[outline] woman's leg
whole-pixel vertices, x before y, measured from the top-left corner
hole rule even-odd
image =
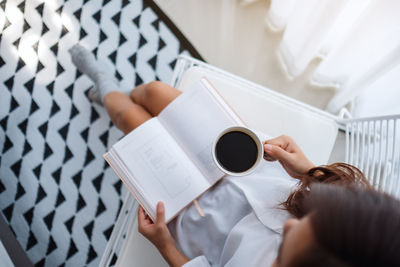
[[[130,97],[123,93],[115,91],[107,94],[104,98],[104,105],[114,125],[126,134],[134,129],[152,117],[157,115],[172,101],[182,93],[180,91],[168,85],[158,81],[154,81],[149,83],[138,86],[131,92]]]
[[[149,83],[141,85],[135,88],[130,94],[131,99],[137,104],[143,106],[152,116],[156,116],[172,101],[182,93],[178,90],[166,84],[159,81],[154,81]]]
[[[107,94],[104,98],[104,105],[109,115],[111,120],[117,128],[124,132],[124,134],[127,134],[134,129],[152,117],[150,113],[141,106],[136,104],[131,100],[129,96],[124,93],[119,92],[115,91]]]
[[[158,115],[162,109],[178,96],[181,92],[161,82],[156,81],[141,85],[134,89],[131,93],[131,98],[120,91],[119,84],[106,68],[102,68],[102,64],[98,62],[90,51],[79,45],[75,45],[69,51],[71,55],[72,61],[80,71],[87,75],[94,82],[95,86],[90,92],[89,97],[100,104],[104,104],[113,123],[126,134],[137,127],[144,122],[154,116]]]

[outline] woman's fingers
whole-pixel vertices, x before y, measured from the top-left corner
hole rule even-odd
[[[145,226],[153,223],[149,216],[145,213],[144,209],[140,206],[139,205],[138,216],[138,220],[139,226]]]
[[[144,220],[145,215],[144,212],[143,208],[140,206],[139,205],[138,214],[138,218],[139,222],[143,220]]]
[[[268,154],[267,150],[268,152],[270,149],[271,144],[266,143],[269,141],[264,141],[263,144],[264,149],[264,153],[263,158],[268,161],[276,161],[277,159]]]
[[[268,140],[265,141],[264,144],[276,145],[277,146],[284,147],[285,145],[285,144],[284,140],[279,137],[277,138],[276,138]]]
[[[283,145],[289,143],[291,141],[291,137],[290,137],[286,135],[280,135],[280,136],[267,140],[264,142],[276,145]]]
[[[267,154],[267,152],[264,152],[263,158],[268,161],[272,162],[278,160],[274,158]]]
[[[291,137],[284,135],[278,137],[264,142],[264,150],[265,154],[264,158],[269,161],[278,160],[289,174],[290,175],[295,178],[301,177],[301,175],[305,174],[308,170],[314,166],[307,158],[304,154],[300,148]]]
[[[279,146],[267,144],[264,145],[264,150],[265,152],[269,157],[270,158],[284,162],[290,162],[292,159],[290,153],[286,151]]]
[[[164,224],[165,222],[165,210],[163,202],[158,202],[157,207],[157,213],[156,224]]]
[[[138,214],[138,231],[141,233],[143,233],[143,228],[145,224],[146,226],[146,223],[144,211],[142,207],[140,206],[139,205]]]
[[[156,217],[157,215],[155,224],[165,224],[165,210],[164,205],[162,202],[158,202],[157,206]],[[138,220],[139,228],[152,223],[151,219],[146,215],[144,210],[140,205],[138,212]]]

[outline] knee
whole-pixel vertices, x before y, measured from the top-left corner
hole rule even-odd
[[[135,114],[134,108],[125,108],[118,110],[115,114],[114,119],[114,123],[117,127],[121,129],[125,128],[130,125],[131,119],[131,114]]]
[[[136,103],[138,104],[142,104],[146,102],[146,100],[153,98],[159,94],[162,90],[163,87],[165,87],[165,84],[159,81],[153,81],[146,84],[141,85],[134,89],[130,94],[131,99]]]
[[[157,81],[153,81],[146,84],[145,93],[145,97],[149,99],[154,99],[154,97],[155,97],[160,94],[160,93],[163,89],[164,86],[165,88],[165,84],[163,82]]]

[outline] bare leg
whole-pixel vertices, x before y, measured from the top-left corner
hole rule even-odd
[[[119,92],[109,92],[104,98],[104,105],[114,125],[126,134],[127,134],[134,129],[152,117],[152,115],[145,109],[141,106],[136,104],[131,100],[129,96],[123,93]]]
[[[152,116],[156,116],[172,101],[182,93],[178,90],[164,83],[158,81],[154,81],[149,83],[141,85],[137,87],[131,92],[130,96],[133,101],[137,104],[143,106]]]
[[[130,97],[123,93],[117,91],[108,93],[104,98],[104,105],[112,121],[116,126],[118,128],[126,134],[128,133],[146,121],[154,116],[156,116],[172,101],[182,93],[180,91],[162,82],[154,81],[137,87],[131,92]]]
[[[152,82],[139,86],[132,92],[130,97],[121,92],[118,83],[106,68],[101,68],[102,64],[98,62],[90,51],[79,45],[75,45],[69,50],[73,62],[79,70],[86,74],[95,83],[96,89],[89,94],[90,98],[101,104],[104,104],[113,123],[126,134],[128,133],[153,116],[157,115],[173,100],[181,93],[179,91],[161,82]]]

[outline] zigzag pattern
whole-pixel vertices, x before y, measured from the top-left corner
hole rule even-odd
[[[119,180],[101,157],[123,134],[110,123],[104,108],[87,100],[86,94],[91,85],[90,80],[77,71],[70,60],[68,49],[76,43],[81,43],[114,67],[115,74],[123,87],[128,89],[136,85],[156,79],[169,82],[177,55],[184,50],[180,42],[166,25],[144,1],[76,0],[62,1],[12,0],[0,2],[0,97],[0,209],[33,263],[38,266],[97,266],[108,239],[126,191]]]

